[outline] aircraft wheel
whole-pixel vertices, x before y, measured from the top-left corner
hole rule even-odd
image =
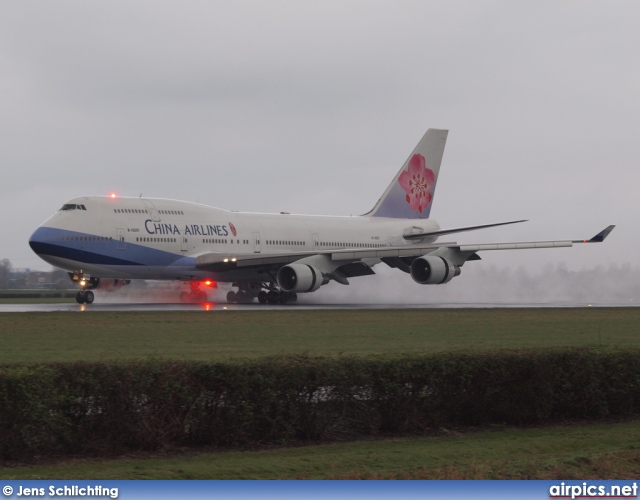
[[[94,302],[95,298],[94,293],[91,291],[86,291],[84,294],[84,299],[85,303],[90,304],[91,304]]]
[[[268,299],[268,295],[266,291],[262,290],[258,293],[258,300],[260,304],[264,304],[267,303]]]
[[[198,295],[199,299],[199,302],[207,302],[208,300],[208,296],[206,292],[202,291],[200,291]]]
[[[296,303],[297,301],[297,293],[295,292],[290,292],[288,296],[288,298],[287,302],[290,303]]]
[[[85,303],[84,292],[82,291],[78,291],[75,298],[76,298],[77,303],[81,304]]]
[[[227,293],[227,302],[230,303],[236,303],[237,299],[237,295],[235,291],[232,290]]]
[[[267,293],[267,300],[269,304],[276,304],[278,301],[280,294],[277,292],[272,290]]]

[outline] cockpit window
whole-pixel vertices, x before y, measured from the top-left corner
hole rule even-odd
[[[77,210],[87,210],[85,206],[86,205],[74,204],[65,204],[61,207],[60,211]]]

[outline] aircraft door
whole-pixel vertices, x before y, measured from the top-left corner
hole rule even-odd
[[[312,236],[313,244],[313,249],[314,251],[319,249],[319,239],[317,234],[313,234]]]
[[[254,247],[254,253],[260,253],[261,251],[260,236],[259,232],[255,232],[253,233]]]
[[[182,236],[181,239],[181,251],[183,252],[187,252],[188,250],[188,239],[186,236]]]
[[[125,235],[125,230],[122,228],[118,228],[116,229],[117,237],[117,249],[120,250],[125,250],[126,248]]]

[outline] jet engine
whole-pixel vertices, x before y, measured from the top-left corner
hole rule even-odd
[[[426,255],[415,259],[411,264],[410,269],[410,274],[414,281],[420,284],[441,284],[449,282],[454,277],[459,275],[461,271],[459,266],[457,266],[445,258],[438,256],[430,255]]]
[[[326,282],[321,271],[310,265],[293,263],[280,268],[277,274],[277,281],[280,288],[287,292],[292,292],[301,293],[312,292],[316,290]]]

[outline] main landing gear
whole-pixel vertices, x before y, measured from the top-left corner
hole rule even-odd
[[[237,292],[232,290],[227,293],[227,303],[249,304],[253,303],[256,296],[260,304],[294,304],[297,300],[297,294],[294,292],[285,292],[270,284],[234,284],[240,288]]]
[[[280,304],[292,304],[297,302],[297,296],[296,292],[286,292],[282,290],[277,289],[273,289],[268,291],[263,290],[259,293],[258,298],[259,302],[263,304],[267,303],[271,305]]]
[[[192,281],[190,284],[190,292],[184,291],[180,293],[180,299],[182,303],[198,303],[207,302],[208,296],[206,292],[200,290],[200,283],[196,281]]]

